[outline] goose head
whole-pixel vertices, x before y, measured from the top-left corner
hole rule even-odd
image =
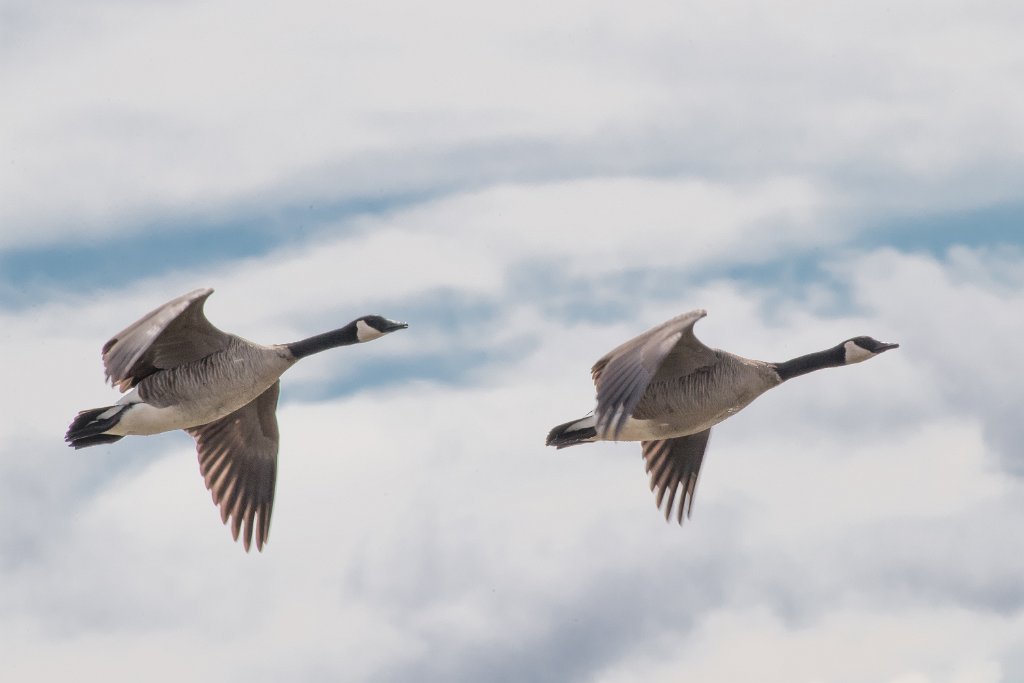
[[[408,328],[408,324],[391,320],[378,315],[367,315],[355,320],[356,336],[357,343],[367,342],[394,331]]]
[[[851,364],[861,362],[874,357],[888,350],[898,348],[899,343],[884,343],[867,336],[858,336],[845,341],[842,345],[844,352],[844,364]]]

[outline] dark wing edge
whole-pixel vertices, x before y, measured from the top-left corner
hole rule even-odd
[[[200,470],[215,505],[220,507],[222,523],[227,524],[230,518],[232,536],[236,542],[241,532],[244,548],[248,553],[254,534],[259,552],[267,542],[274,499],[279,441],[276,412],[280,386],[279,380],[250,403],[217,421],[185,430],[196,440]]]
[[[197,360],[227,345],[228,336],[210,324],[203,313],[203,304],[214,290],[209,288],[195,290],[172,300],[155,309],[111,338],[103,347],[101,352],[107,380],[121,391],[126,391],[157,370]]]
[[[597,361],[591,371],[597,390],[596,427],[598,434],[605,438],[615,439],[640,402],[647,387],[658,373],[665,359],[684,344],[684,351],[703,355],[701,349],[713,353],[693,336],[692,329],[696,321],[706,316],[706,310],[696,309],[665,322],[620,345]],[[693,347],[691,341],[696,342],[697,347]]]
[[[691,516],[695,491],[702,461],[709,439],[711,429],[707,429],[699,433],[671,439],[641,442],[646,471],[650,474],[650,489],[656,496],[656,506],[661,510],[663,502],[666,521],[670,519],[677,496],[681,492],[676,509],[678,523],[682,525],[684,512],[687,518]]]

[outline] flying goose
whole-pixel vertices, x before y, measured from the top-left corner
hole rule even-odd
[[[622,344],[597,361],[591,370],[597,393],[597,407],[592,415],[554,427],[547,436],[546,444],[560,448],[597,441],[640,441],[652,492],[656,491],[656,504],[660,509],[667,493],[664,515],[669,520],[677,494],[681,493],[677,510],[678,522],[691,513],[697,478],[712,427],[741,410],[763,393],[785,381],[816,370],[861,362],[900,345],[880,342],[868,336],[853,337],[829,349],[777,363],[749,359],[703,345],[694,335],[693,325],[707,313],[699,309],[674,318]]]
[[[147,435],[184,428],[196,441],[200,471],[225,524],[231,518],[231,533],[237,542],[241,529],[245,549],[248,553],[254,533],[258,550],[267,542],[275,488],[279,434],[275,414],[280,386],[279,377],[300,359],[331,348],[369,341],[408,326],[376,315],[363,316],[338,329],[290,344],[260,345],[215,328],[204,315],[203,305],[214,289],[198,289],[165,303],[113,337],[103,346],[102,357],[108,381],[126,394],[115,405],[81,411],[70,425],[64,440],[75,449],[118,441],[126,435]]]

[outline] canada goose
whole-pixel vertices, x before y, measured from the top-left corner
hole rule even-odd
[[[560,448],[596,441],[640,441],[652,491],[656,491],[656,505],[660,508],[667,492],[665,515],[669,520],[677,493],[681,490],[677,520],[682,524],[684,507],[689,518],[698,475],[712,426],[735,414],[763,393],[791,378],[824,368],[858,363],[900,345],[862,336],[851,338],[832,348],[776,363],[748,359],[703,345],[693,334],[693,325],[707,313],[700,308],[667,321],[622,344],[601,358],[592,368],[592,377],[597,389],[597,407],[592,415],[554,427],[547,436],[546,444]]]
[[[214,289],[198,289],[165,303],[113,337],[103,346],[102,357],[108,381],[126,395],[115,405],[78,412],[64,439],[74,449],[118,441],[126,435],[147,435],[184,428],[196,441],[200,471],[225,524],[232,518],[231,532],[236,542],[244,522],[243,544],[248,552],[254,532],[259,551],[267,541],[275,488],[279,435],[275,413],[279,394],[279,377],[301,358],[331,348],[369,341],[408,326],[376,315],[363,316],[338,329],[294,343],[268,346],[257,344],[215,328],[204,315],[203,305]]]

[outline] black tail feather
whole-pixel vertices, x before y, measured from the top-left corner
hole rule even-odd
[[[71,447],[78,448],[114,442],[124,437],[117,435],[103,434],[110,429],[118,423],[128,406],[123,406],[112,415],[106,418],[99,419],[100,415],[117,406],[108,406],[79,412],[69,427],[64,439]]]
[[[582,420],[578,419],[554,427],[549,433],[546,440],[546,445],[550,446],[554,446],[559,449],[592,441],[596,435],[596,430],[594,426],[589,426],[573,429],[570,428],[577,424]]]

